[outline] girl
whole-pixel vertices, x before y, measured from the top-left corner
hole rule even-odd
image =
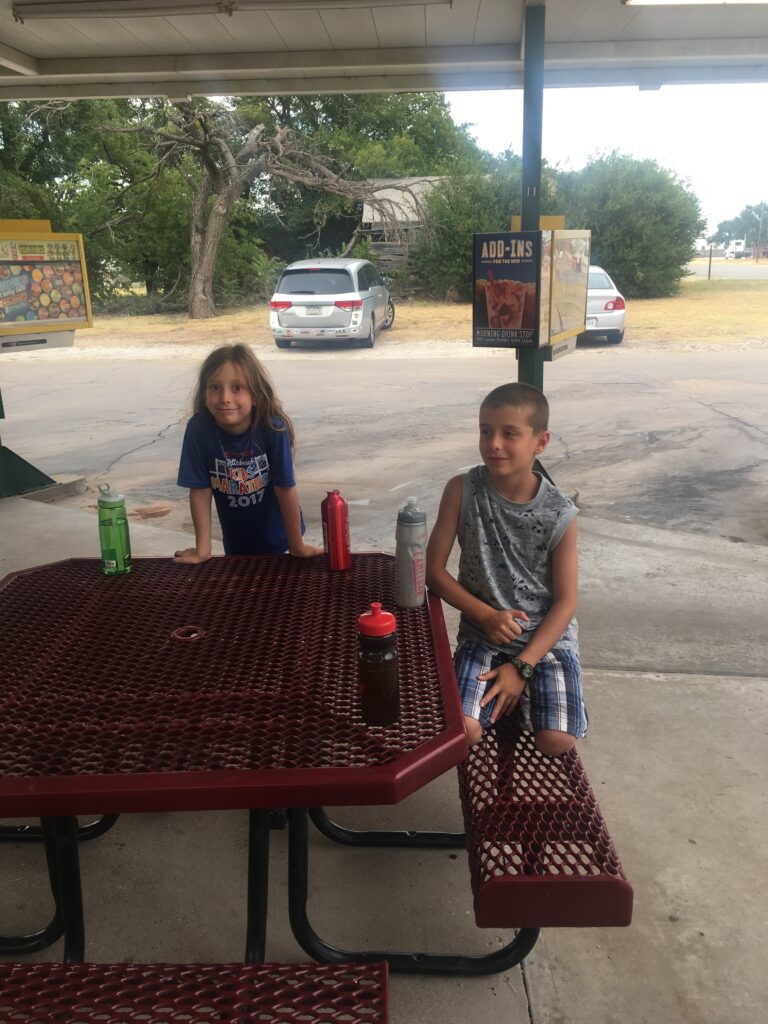
[[[268,374],[247,346],[239,344],[217,347],[203,362],[193,400],[193,415],[185,430],[177,484],[190,489],[190,505],[195,534],[195,547],[175,552],[175,562],[198,563],[211,558],[211,492],[215,499],[226,555],[288,552],[301,558],[321,554],[323,550],[303,542],[304,524],[298,497],[293,465],[294,427],[273,390]]]

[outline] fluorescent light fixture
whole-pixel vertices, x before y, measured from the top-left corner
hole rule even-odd
[[[282,10],[367,8],[384,7],[452,5],[453,0],[156,0],[49,0],[21,0],[12,6],[13,17],[20,22],[37,19],[77,19],[99,17],[119,18],[208,14],[223,14],[232,15],[239,11],[267,11],[278,12]]]
[[[696,6],[713,5],[745,5],[768,4],[768,0],[622,0],[623,4],[629,6]]]

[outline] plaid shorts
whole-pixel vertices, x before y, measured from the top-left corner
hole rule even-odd
[[[568,733],[581,740],[587,733],[587,717],[581,694],[580,666],[577,653],[569,650],[554,649],[547,653],[538,664],[534,675],[527,683],[513,714],[517,725],[525,731],[555,730]],[[492,728],[491,717],[494,701],[481,708],[480,701],[494,681],[479,681],[477,676],[507,662],[509,656],[478,643],[462,643],[454,653],[454,663],[464,715],[478,720],[484,729]]]

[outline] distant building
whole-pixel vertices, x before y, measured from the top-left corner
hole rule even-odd
[[[392,179],[369,179],[368,184],[372,187],[377,200],[389,208],[388,214],[401,228],[410,229],[422,224],[422,212],[421,205],[435,186],[443,179],[439,176],[420,176]],[[375,209],[370,203],[365,203],[363,208],[362,223],[364,228],[373,238],[375,234],[387,235],[383,210]]]
[[[421,176],[393,179],[369,179],[368,184],[372,186],[378,203],[386,204],[386,211],[365,202],[363,209],[361,226],[356,234],[370,239],[372,260],[382,273],[392,277],[392,289],[398,297],[422,295],[425,291],[424,283],[418,276],[410,260],[410,247],[423,223],[423,206],[430,192],[443,179],[439,176]]]

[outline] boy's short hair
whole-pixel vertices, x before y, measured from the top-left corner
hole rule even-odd
[[[492,390],[482,401],[480,408],[487,406],[497,408],[507,405],[518,408],[523,407],[530,409],[529,422],[535,434],[544,432],[548,429],[549,409],[548,401],[542,392],[534,386],[524,383],[517,382],[501,385]]]

